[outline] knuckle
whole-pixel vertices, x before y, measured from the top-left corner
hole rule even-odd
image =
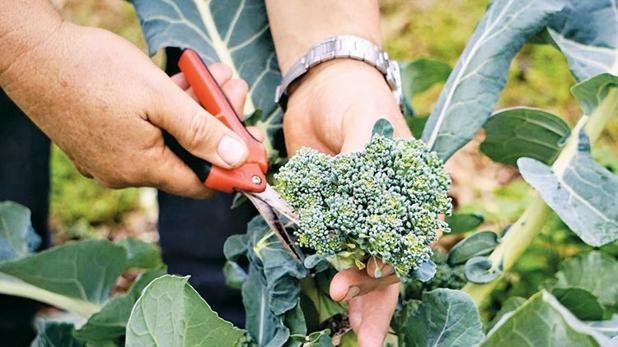
[[[189,128],[189,136],[187,145],[193,149],[199,148],[205,144],[210,144],[214,139],[215,132],[213,128],[215,125],[211,116],[202,111],[198,111],[195,115],[191,120]]]

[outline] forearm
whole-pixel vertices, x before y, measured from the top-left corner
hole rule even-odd
[[[61,26],[62,20],[60,16],[53,7],[47,0],[22,0],[18,1],[4,0],[0,0],[0,87],[2,82],[2,78],[12,65],[28,52],[34,49],[49,38]]]
[[[380,20],[378,1],[371,0],[266,0],[269,20],[279,63],[282,73],[286,72],[294,62],[307,52],[310,47],[329,37],[340,35],[355,35],[369,40],[381,46],[381,40],[379,18]]]

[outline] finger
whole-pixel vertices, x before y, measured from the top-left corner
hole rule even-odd
[[[158,98],[155,102],[158,107],[148,116],[150,121],[157,126],[168,131],[182,146],[194,155],[210,162],[216,166],[229,169],[241,165],[247,158],[248,150],[244,142],[234,133],[214,117],[206,112],[201,106],[185,93],[174,85],[168,80],[169,86],[162,86],[164,98]]]
[[[384,263],[379,258],[371,257],[367,262],[367,267],[366,269],[369,276],[375,278],[383,278],[394,274],[394,270],[392,266]]]
[[[389,328],[391,318],[395,308],[399,292],[399,284],[394,284],[375,292],[370,293],[363,297],[354,300],[362,301],[362,310],[363,312],[360,324],[354,329],[357,335],[359,347],[367,347],[382,346]],[[350,306],[354,305],[351,301]],[[349,309],[354,309],[354,306]]]
[[[216,81],[220,85],[224,84],[231,79],[233,74],[231,69],[228,65],[221,63],[217,63],[208,65],[208,69]]]
[[[332,279],[329,290],[331,298],[336,301],[348,301],[353,298],[370,292],[379,289],[384,288],[392,284],[399,282],[399,279],[393,275],[377,279],[370,277],[365,270],[359,270],[355,268],[351,268],[337,273]]]
[[[263,142],[265,138],[265,135],[259,128],[255,127],[247,127],[247,129],[252,136],[260,142]]]
[[[182,89],[185,90],[188,88],[189,88],[189,84],[184,75],[185,74],[179,73],[176,74],[171,76],[170,79],[177,85]]]
[[[213,195],[212,191],[207,189],[189,167],[184,164],[168,147],[166,147],[159,161],[151,163],[151,167],[148,171],[150,177],[146,178],[150,183],[149,185],[171,194],[199,199],[209,198]]]
[[[232,79],[222,85],[222,89],[224,93],[230,102],[237,115],[243,118],[243,111],[248,89],[247,83],[243,80],[237,79]]]

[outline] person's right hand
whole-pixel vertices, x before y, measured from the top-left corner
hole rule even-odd
[[[0,70],[0,85],[15,102],[71,159],[82,174],[91,177],[106,187],[152,186],[174,194],[199,198],[207,197],[210,193],[193,173],[164,143],[161,128],[175,137],[181,145],[193,154],[223,168],[237,167],[247,159],[247,149],[243,142],[231,131],[209,114],[183,90],[188,87],[181,75],[170,79],[139,50],[131,44],[113,33],[98,29],[84,27],[62,22],[49,37],[20,56],[6,68]],[[231,78],[231,69],[219,63],[209,68],[236,109],[242,109],[247,90],[246,82]]]

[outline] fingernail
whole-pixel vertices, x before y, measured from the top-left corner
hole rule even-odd
[[[219,142],[217,150],[218,154],[227,164],[231,166],[235,166],[239,165],[246,155],[247,150],[245,145],[235,138],[227,135],[224,135]]]
[[[360,288],[355,286],[352,286],[348,291],[343,301],[348,301],[356,296],[360,293]]]
[[[393,274],[394,274],[394,269],[392,266],[388,265],[384,265],[381,269],[381,277],[387,277]]]

